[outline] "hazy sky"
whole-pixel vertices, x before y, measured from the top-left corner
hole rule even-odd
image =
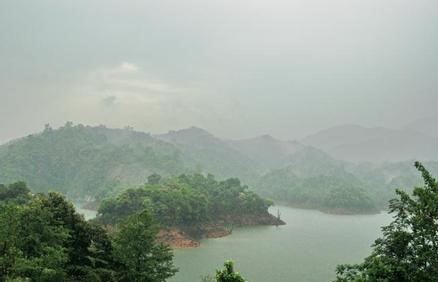
[[[0,142],[40,130],[46,122],[57,126],[69,121],[87,124],[105,124],[112,127],[130,125],[137,129],[155,133],[194,125],[202,127],[220,136],[234,138],[268,133],[281,138],[297,138],[322,128],[345,123],[372,126],[398,127],[414,119],[435,115],[438,102],[438,1],[409,0],[222,0],[128,1],[66,0],[40,1],[0,0]]]

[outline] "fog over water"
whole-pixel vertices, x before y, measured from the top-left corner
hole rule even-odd
[[[221,137],[240,138],[268,133],[283,139],[295,139],[327,127],[345,123],[398,128],[414,120],[434,115],[437,102],[438,44],[438,2],[433,0],[397,1],[322,0],[264,1],[260,0],[224,1],[100,1],[94,0],[64,1],[43,0],[39,1],[3,0],[0,7],[0,143],[41,129],[46,122],[58,127],[67,120],[87,124],[104,124],[114,127],[130,125],[137,129],[156,133],[194,125],[204,128]]]

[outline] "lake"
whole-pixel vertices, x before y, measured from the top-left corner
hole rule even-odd
[[[228,259],[234,259],[236,268],[249,282],[316,282],[331,281],[334,277],[336,265],[344,263],[357,263],[370,253],[370,246],[380,234],[380,226],[388,224],[391,220],[391,215],[384,213],[373,215],[331,215],[312,210],[298,209],[280,206],[270,210],[275,215],[279,207],[282,218],[288,225],[278,227],[272,226],[265,226],[234,228],[232,235],[223,238],[202,240],[200,248],[175,250],[175,263],[180,271],[169,281],[176,282],[193,282],[200,281],[200,275],[214,274],[216,268],[221,267],[224,261]]]

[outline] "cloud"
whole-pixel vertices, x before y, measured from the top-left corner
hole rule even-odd
[[[106,106],[110,106],[114,105],[117,99],[115,96],[109,96],[102,99],[102,104],[104,104]]]
[[[127,72],[125,73],[138,72],[139,70],[139,68],[134,64],[123,62],[116,70],[120,72]]]
[[[213,122],[218,125],[227,120],[234,119],[242,119],[243,113],[239,110],[242,104],[238,100],[225,93],[219,93],[210,89],[186,85],[182,86],[175,82],[160,78],[134,63],[124,62],[115,66],[95,68],[79,79],[70,87],[70,92],[66,99],[60,98],[59,107],[66,107],[68,119],[89,124],[104,124],[117,127],[129,125],[141,130],[159,132],[194,125],[207,127]]]
[[[146,95],[151,92],[168,93],[174,93],[181,90],[164,81],[156,78],[142,70],[138,65],[125,62],[117,66],[106,68],[100,68],[91,72],[89,75],[89,83],[98,85],[106,89],[123,92],[140,92]]]

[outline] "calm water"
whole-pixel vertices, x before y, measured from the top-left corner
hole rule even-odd
[[[175,264],[180,270],[174,278],[169,281],[176,282],[195,282],[200,281],[200,275],[214,274],[215,269],[221,266],[226,259],[232,259],[236,261],[236,269],[240,272],[251,282],[317,282],[330,281],[334,276],[334,271],[337,264],[358,262],[370,252],[370,246],[380,234],[380,226],[385,225],[392,219],[389,214],[350,216],[341,216],[324,214],[317,211],[280,207],[282,219],[288,222],[286,226],[276,227],[270,226],[235,228],[232,235],[224,238],[203,240],[200,248],[175,250]],[[277,207],[272,212],[276,213]]]

